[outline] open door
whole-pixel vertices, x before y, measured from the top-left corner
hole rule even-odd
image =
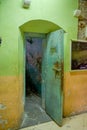
[[[44,58],[45,63],[45,67],[43,67],[45,72],[44,73],[45,77],[44,75],[44,81],[45,79],[44,84],[45,88],[44,90],[45,92],[44,97],[45,95],[44,101],[45,99],[45,107],[46,111],[50,116],[57,124],[61,126],[62,125],[63,109],[63,88],[62,90],[63,84],[63,64],[64,52],[63,54],[64,50],[63,48],[64,44],[63,46],[64,40],[63,42],[64,38],[64,32],[61,28],[61,30],[58,30],[54,32],[49,33],[47,36],[47,45]]]

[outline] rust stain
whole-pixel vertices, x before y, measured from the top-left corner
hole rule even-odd
[[[56,61],[53,66],[53,69],[55,73],[55,77],[56,79],[59,75],[60,77],[61,71],[61,64],[57,61]]]
[[[53,69],[55,73],[55,78],[60,76],[61,80],[63,77],[63,62],[61,60],[60,64],[58,61],[56,61],[53,66]]]

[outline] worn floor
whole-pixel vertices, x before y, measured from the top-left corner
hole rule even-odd
[[[33,93],[32,93],[27,97],[26,98],[25,102],[26,100],[25,105],[25,111],[24,118],[22,123],[21,128],[24,128],[30,126],[35,125],[46,122],[51,121],[51,119],[42,108],[41,105],[41,98]]]
[[[83,114],[71,117],[67,118],[63,120],[63,126],[61,127],[59,127],[56,123],[52,121],[45,123],[40,124],[33,126],[22,129],[20,130],[87,130],[87,113],[86,113],[84,114]]]

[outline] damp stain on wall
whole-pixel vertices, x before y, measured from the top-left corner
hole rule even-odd
[[[2,129],[6,127],[4,126],[9,122],[7,120],[3,118],[2,114],[1,112],[0,119],[0,127],[1,125]],[[0,111],[4,111],[6,108],[6,106],[5,105],[1,103],[0,106]]]
[[[8,122],[7,120],[2,118],[2,116],[0,116],[0,127],[1,125],[2,129],[6,127],[4,126],[9,123]]]
[[[4,129],[6,124],[9,122],[7,120],[0,117],[0,125],[2,129]]]

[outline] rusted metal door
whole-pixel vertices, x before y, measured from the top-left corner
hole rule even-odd
[[[63,88],[62,90],[63,84],[63,64],[64,52],[63,54],[64,50],[63,46],[64,40],[64,31],[62,30],[58,30],[54,32],[50,32],[52,33],[48,34],[47,39],[47,45],[45,53],[46,53],[45,56],[46,60],[45,63],[46,61],[45,72],[45,107],[46,111],[55,122],[61,126],[62,125],[63,109]]]

